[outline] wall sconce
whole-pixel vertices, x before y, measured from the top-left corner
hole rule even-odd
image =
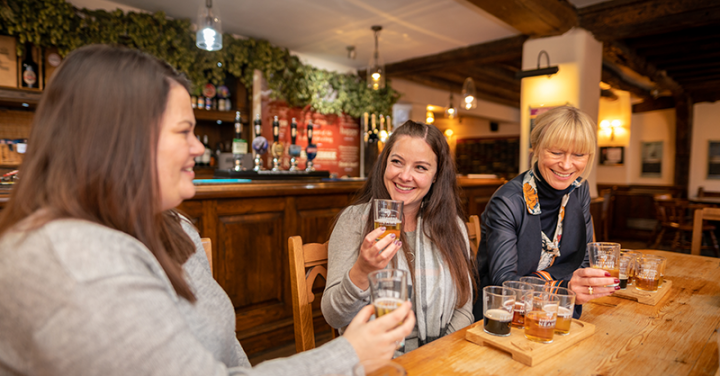
[[[542,50],[538,55],[537,68],[533,70],[519,71],[515,74],[516,79],[521,79],[527,77],[539,76],[546,75],[549,77],[554,74],[556,74],[559,70],[559,66],[550,66],[549,56],[546,51]],[[547,68],[540,68],[541,55],[545,54],[547,61]]]
[[[610,120],[605,120],[601,121],[600,126],[601,130],[609,137],[611,141],[614,141],[615,130],[616,128],[620,128],[622,124],[620,120],[614,119],[616,120],[608,121]]]
[[[209,51],[216,51],[222,49],[222,35],[221,20],[217,13],[218,13],[217,7],[213,8],[212,0],[205,0],[198,12],[197,24],[198,30],[196,34],[196,46],[201,49]]]
[[[445,130],[444,135],[448,138],[452,137],[454,133],[452,129],[449,128]]]
[[[428,105],[426,109],[426,123],[429,124],[433,124],[435,120],[433,111],[434,109],[434,107],[430,105]]]

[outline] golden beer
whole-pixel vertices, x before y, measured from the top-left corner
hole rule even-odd
[[[397,240],[400,238],[400,234],[402,227],[402,221],[398,219],[394,218],[383,218],[375,221],[374,226],[375,229],[382,227],[386,227],[385,232],[377,238],[379,240],[390,234],[395,234]]]
[[[558,307],[558,311],[556,323],[555,328],[555,334],[566,335],[569,333],[572,321],[572,312],[570,309],[560,306],[562,307]]]
[[[593,267],[591,268],[604,270],[610,273],[611,277],[615,279],[619,279],[620,273],[619,267],[613,269],[605,268],[597,266],[591,266]],[[605,286],[607,287],[616,286],[620,285],[614,283],[609,285]]]
[[[376,317],[378,318],[390,313],[402,306],[403,301],[396,298],[386,297],[384,298],[380,298],[375,300],[373,304],[375,309]]]
[[[557,317],[555,312],[551,313],[544,311],[532,311],[526,313],[524,326],[525,328],[525,337],[532,341],[543,343],[552,343],[556,325]]]
[[[635,285],[636,289],[645,291],[656,292],[659,286],[659,278],[650,278],[636,277],[635,281]]]

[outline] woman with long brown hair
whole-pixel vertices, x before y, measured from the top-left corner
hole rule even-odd
[[[369,300],[368,273],[391,266],[409,271],[411,276],[411,295],[418,325],[405,342],[405,352],[464,327],[472,323],[472,262],[468,237],[456,179],[456,168],[450,154],[449,147],[442,133],[435,126],[409,121],[396,129],[389,139],[364,186],[355,201],[338,216],[329,241],[328,279],[322,301],[322,311],[328,323],[337,328],[348,326],[351,319]],[[391,235],[375,241],[384,232],[383,228],[374,229],[374,219],[370,212],[372,199],[388,199],[404,201],[402,229],[398,240]]]
[[[34,119],[28,152],[20,170],[22,174],[0,219],[0,374],[35,375],[142,375],[149,374],[204,375],[232,374],[305,375],[349,372],[354,364],[365,359],[390,359],[397,341],[409,334],[415,321],[407,304],[390,317],[368,323],[373,307],[363,308],[344,336],[322,347],[290,358],[264,363],[253,369],[235,336],[235,313],[228,297],[213,278],[196,229],[172,209],[195,194],[193,160],[205,149],[193,135],[195,123],[186,81],[167,64],[136,50],[98,45],[79,48],[66,58],[43,94]]]

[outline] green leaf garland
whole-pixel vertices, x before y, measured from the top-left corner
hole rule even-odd
[[[227,33],[223,35],[223,47],[221,51],[209,52],[198,49],[195,45],[195,36],[191,21],[170,19],[162,11],[153,14],[132,12],[77,9],[64,0],[0,0],[0,34],[18,37],[18,55],[24,54],[23,44],[28,42],[45,47],[56,46],[62,56],[84,45],[98,43],[123,45],[141,50],[164,60],[180,71],[185,73],[197,89],[208,82],[220,85],[228,74],[239,78],[246,87],[252,87],[254,69],[262,71],[272,90],[272,98],[286,101],[291,107],[309,107],[322,114],[347,114],[359,118],[363,112],[390,114],[392,105],[399,99],[399,94],[388,85],[385,90],[373,91],[367,88],[365,81],[354,75],[331,72],[303,64],[296,56],[290,55],[287,49],[274,46],[265,40],[247,39],[237,39]]]

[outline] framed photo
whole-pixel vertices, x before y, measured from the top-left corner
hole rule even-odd
[[[662,167],[663,141],[657,141],[655,142],[643,142],[642,145],[641,176],[646,177],[661,177]]]
[[[618,166],[623,165],[624,161],[624,147],[620,146],[615,147],[600,147],[600,164],[607,166]]]
[[[720,141],[709,141],[708,156],[708,168],[707,179],[720,179]]]

